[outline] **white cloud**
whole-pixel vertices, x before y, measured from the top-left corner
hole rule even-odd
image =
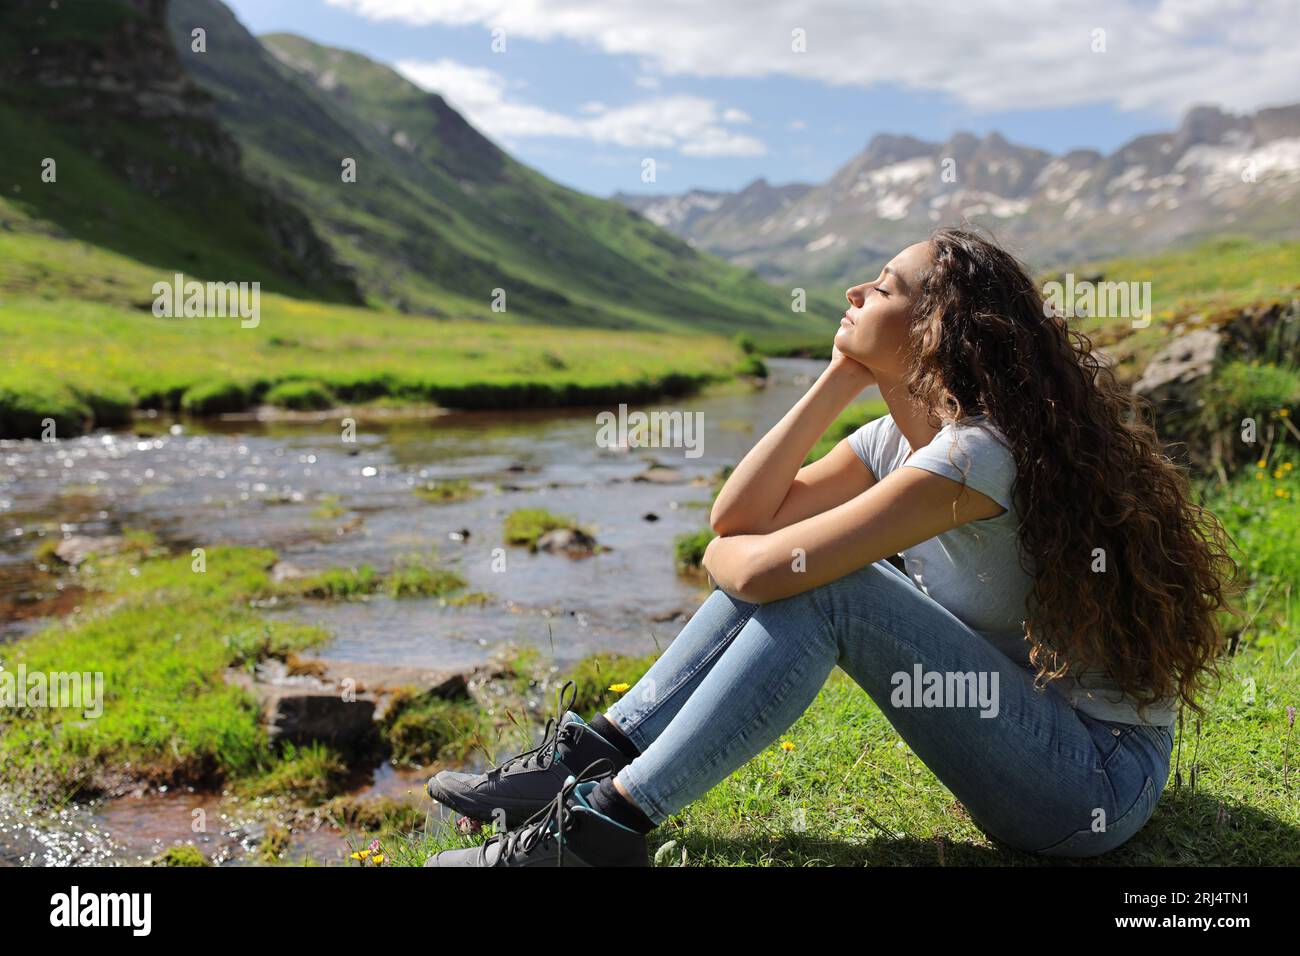
[[[836,85],[869,86],[882,83],[948,93],[972,108],[990,110],[1059,107],[1106,101],[1122,108],[1156,109],[1174,116],[1190,105],[1209,102],[1240,110],[1293,101],[1300,69],[1300,21],[1294,0],[988,0],[976,4],[947,0],[893,0],[868,6],[852,0],[712,0],[706,4],[646,3],[642,0],[341,0],[327,1],[368,18],[502,28],[508,37],[575,40],[612,54],[635,55],[662,74],[734,77],[785,75]],[[791,51],[791,32],[805,30],[807,53]],[[1092,53],[1093,30],[1106,30],[1106,53]]]
[[[762,141],[727,127],[751,121],[742,110],[720,109],[713,100],[685,95],[656,97],[620,107],[610,107],[596,100],[580,105],[581,116],[569,116],[511,99],[505,76],[485,68],[473,67],[445,58],[435,61],[400,60],[395,68],[418,86],[440,94],[478,128],[503,139],[548,136],[588,139],[600,143],[632,148],[675,149],[686,155],[705,157],[763,155],[767,150]]]

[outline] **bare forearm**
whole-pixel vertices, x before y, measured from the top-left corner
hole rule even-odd
[[[870,382],[859,375],[827,370],[782,419],[746,455],[727,480],[712,509],[711,525],[722,536],[763,531],[781,508],[810,449],[840,413]]]

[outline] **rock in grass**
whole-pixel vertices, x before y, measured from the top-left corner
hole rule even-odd
[[[546,532],[537,539],[536,550],[552,553],[562,553],[572,557],[585,557],[594,554],[598,545],[595,538],[578,528],[558,528]]]
[[[1216,331],[1202,329],[1190,332],[1172,341],[1154,356],[1133,388],[1136,393],[1150,399],[1158,408],[1171,402],[1180,407],[1192,407],[1202,385],[1213,373],[1219,360],[1222,342],[1220,334]]]
[[[259,663],[253,676],[242,670],[226,671],[227,682],[251,691],[258,699],[269,739],[302,746],[318,741],[348,754],[367,750],[376,742],[377,722],[385,719],[393,699],[468,701],[468,671],[410,667],[295,657],[293,668],[275,658]]]
[[[677,484],[685,481],[685,476],[677,469],[659,465],[654,465],[643,472],[633,477],[633,481],[638,482],[660,484]]]
[[[123,538],[117,537],[94,538],[86,536],[73,536],[60,541],[53,547],[53,556],[62,563],[74,568],[78,567],[93,555],[113,554],[121,548]]]

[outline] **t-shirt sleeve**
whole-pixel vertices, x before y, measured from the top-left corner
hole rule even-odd
[[[881,444],[891,416],[886,415],[867,423],[848,436],[847,440],[851,448],[871,471],[877,480],[881,479]]]
[[[993,432],[979,426],[948,425],[943,428],[928,445],[916,452],[905,462],[905,466],[919,468],[948,478],[982,493],[1009,511],[1012,507],[1011,490],[1015,475],[1015,462],[1011,452]]]

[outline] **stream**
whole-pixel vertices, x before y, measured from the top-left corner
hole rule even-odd
[[[771,359],[765,388],[728,385],[668,404],[633,408],[697,414],[702,426],[697,458],[681,448],[610,448],[597,443],[597,409],[449,413],[416,417],[357,418],[354,443],[343,440],[338,412],[289,421],[148,419],[131,429],[54,442],[0,441],[0,664],[6,643],[74,610],[83,600],[74,576],[42,574],[34,557],[41,542],[66,535],[97,537],[143,527],[174,550],[228,543],[271,548],[301,571],[368,564],[383,570],[405,555],[431,553],[492,599],[482,606],[444,606],[432,599],[307,602],[277,611],[320,625],[334,638],[314,655],[341,661],[437,667],[475,666],[504,644],[533,645],[563,665],[598,650],[644,655],[668,644],[704,594],[697,585],[674,572],[673,537],[706,526],[711,480],[720,467],[734,464],[797,399],[826,363],[808,359]],[[69,806],[54,816],[30,820],[0,798],[0,864],[125,863],[146,858],[178,840],[191,839],[194,810],[220,818],[219,795],[153,793]],[[502,524],[510,510],[536,507],[574,517],[606,550],[583,560],[509,547],[501,568]],[[385,765],[363,792],[422,799],[426,771],[399,772]],[[230,860],[258,834],[225,819],[195,843]],[[468,499],[435,505],[413,493],[428,482],[467,479],[478,494]],[[344,861],[347,848],[337,834],[321,832],[293,848],[319,862]],[[635,480],[654,465],[656,480]]]

